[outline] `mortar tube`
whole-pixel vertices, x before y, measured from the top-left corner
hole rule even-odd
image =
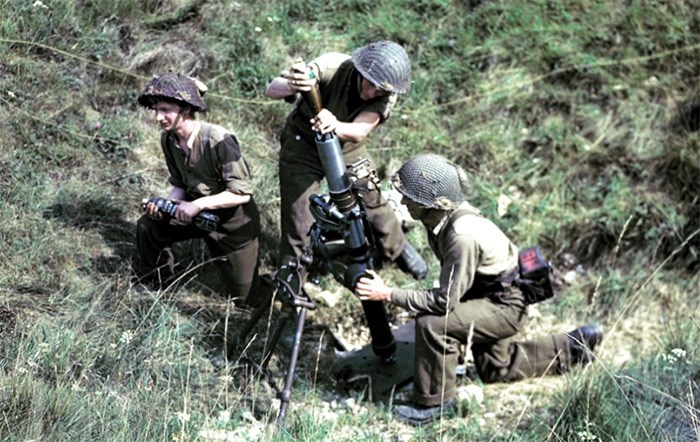
[[[317,135],[316,142],[318,153],[325,173],[329,188],[331,194],[340,194],[346,192],[350,189],[351,185],[347,172],[347,168],[344,159],[342,155],[342,151],[338,137],[333,133],[331,134]]]

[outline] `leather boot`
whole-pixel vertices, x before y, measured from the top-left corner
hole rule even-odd
[[[586,365],[592,362],[594,349],[603,340],[603,329],[599,324],[591,323],[582,326],[568,333],[569,345],[571,360],[571,366]]]
[[[456,400],[453,399],[440,405],[429,407],[412,404],[410,405],[399,405],[394,408],[393,413],[396,419],[414,426],[428,425],[441,416],[450,417],[455,414],[456,406]]]
[[[410,243],[406,242],[404,247],[400,255],[396,261],[397,264],[401,270],[412,275],[415,279],[420,280],[424,279],[427,274],[427,264],[421,256]]]

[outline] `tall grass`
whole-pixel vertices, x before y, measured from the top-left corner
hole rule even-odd
[[[700,433],[697,344],[700,310],[697,299],[700,229],[697,179],[700,160],[698,7],[691,2],[468,1],[434,0],[375,2],[362,0],[273,2],[88,0],[84,1],[1,2],[0,35],[0,217],[0,339],[0,440],[130,441],[177,440],[451,440],[696,440]],[[403,43],[412,59],[412,85],[387,122],[372,133],[368,145],[386,176],[408,157],[426,151],[445,154],[469,170],[473,189],[470,199],[522,246],[540,243],[555,264],[559,295],[538,307],[527,335],[560,331],[591,320],[601,321],[608,331],[596,364],[567,376],[485,387],[486,400],[463,417],[416,430],[391,420],[388,402],[367,403],[362,392],[337,392],[328,371],[333,359],[332,331],[355,345],[368,342],[359,303],[327,276],[320,281],[323,288],[340,296],[334,308],[321,303],[310,316],[286,427],[277,433],[272,425],[279,403],[269,385],[243,369],[238,353],[223,367],[212,363],[247,316],[216,294],[217,280],[200,243],[181,244],[175,249],[187,273],[169,289],[139,297],[131,296],[130,270],[139,200],[147,195],[167,193],[168,185],[152,114],[135,104],[140,88],[151,75],[170,68],[198,76],[209,85],[210,120],[235,131],[252,169],[263,218],[263,271],[274,269],[279,232],[277,173],[278,135],[290,106],[263,98],[265,84],[298,57],[310,59],[325,51],[349,51],[378,38]],[[429,281],[437,277],[438,267],[420,227],[408,236],[430,263]],[[426,287],[389,266],[381,271],[388,282],[405,287]],[[288,358],[279,351],[270,366],[280,380]],[[407,319],[394,307],[389,312],[397,324]]]
[[[657,343],[657,350],[649,357],[638,359],[622,367],[608,366],[604,363],[576,378],[556,398],[554,407],[559,413],[556,423],[540,435],[542,440],[695,440],[699,433],[697,404],[695,399],[700,391],[697,381],[697,358],[694,341],[698,338],[698,325],[686,317],[672,319],[668,324],[669,338]]]

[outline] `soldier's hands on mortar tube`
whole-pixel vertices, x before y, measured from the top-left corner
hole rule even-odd
[[[336,131],[338,123],[338,119],[336,117],[333,113],[326,109],[322,109],[315,117],[310,120],[312,125],[312,129],[316,132],[324,134]]]
[[[368,277],[363,277],[356,283],[355,292],[356,297],[362,301],[378,301],[391,302],[392,298],[391,299],[392,288],[386,285],[380,276],[373,270],[367,270]]]

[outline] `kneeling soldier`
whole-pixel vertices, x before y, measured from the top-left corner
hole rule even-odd
[[[391,302],[417,314],[413,403],[396,407],[393,412],[398,419],[416,425],[427,424],[442,413],[450,412],[455,406],[456,378],[460,344],[465,344],[471,337],[473,354],[478,375],[485,382],[514,381],[527,377],[562,373],[574,366],[590,362],[591,352],[602,339],[602,329],[596,324],[585,325],[569,333],[560,333],[524,342],[514,342],[508,339],[523,329],[528,308],[520,290],[503,281],[511,280],[518,267],[518,249],[499,228],[465,200],[468,185],[466,173],[458,166],[438,155],[424,154],[407,161],[393,178],[393,183],[412,217],[422,222],[426,229],[430,245],[441,264],[439,287],[427,290],[411,290],[388,287],[375,272],[370,271],[370,277],[362,278],[357,285],[356,294],[359,299]]]
[[[141,105],[155,111],[155,117],[162,131],[161,145],[170,175],[169,180],[173,187],[167,199],[178,204],[172,217],[166,217],[152,201],[145,205],[146,214],[139,219],[137,227],[137,245],[139,257],[137,272],[141,283],[149,285],[161,283],[174,272],[175,260],[170,247],[173,242],[202,238],[215,261],[229,296],[238,303],[254,303],[258,280],[258,240],[260,232],[259,212],[253,197],[253,187],[248,166],[245,161],[236,137],[223,127],[197,120],[194,113],[207,111],[207,106],[201,97],[207,89],[202,83],[184,75],[167,72],[150,79],[138,99]],[[209,212],[220,219],[214,230],[200,229],[193,221],[201,211]]]

